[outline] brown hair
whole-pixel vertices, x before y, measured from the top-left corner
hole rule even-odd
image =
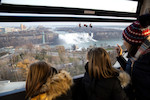
[[[28,72],[26,83],[26,98],[34,96],[37,92],[38,93],[43,84],[46,83],[48,77],[52,77],[54,73],[53,72],[51,69],[51,66],[46,63],[47,62],[41,61],[39,62],[37,62],[30,65],[30,68]]]
[[[88,66],[88,71],[91,78],[93,77],[96,78],[98,77],[99,79],[100,77],[107,78],[113,77],[118,73],[118,69],[117,71],[116,69],[112,67],[110,59],[108,53],[102,48],[93,48],[90,55]]]
[[[87,59],[89,62],[89,60],[91,56],[92,49],[90,49],[87,53]]]

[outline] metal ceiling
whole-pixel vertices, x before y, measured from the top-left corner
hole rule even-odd
[[[94,22],[131,22],[135,20],[129,19],[116,19],[110,18],[112,19],[104,18],[94,18],[74,17],[74,15],[88,16],[86,15],[97,16],[105,16],[122,17],[129,17],[136,18],[139,14],[142,3],[143,0],[139,0],[141,1],[138,1],[138,5],[136,13],[121,12],[111,11],[100,10],[88,9],[70,8],[59,7],[55,7],[37,6],[19,5],[5,4],[1,4],[0,7],[0,12],[3,13],[16,13],[27,14],[31,14],[31,16],[1,16],[0,14],[0,22],[28,22],[49,21],[77,21]],[[32,16],[32,14],[61,14],[72,15],[72,17],[48,17],[36,16]]]

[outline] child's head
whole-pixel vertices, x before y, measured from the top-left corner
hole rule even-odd
[[[112,77],[116,74],[117,70],[112,67],[111,62],[111,61],[107,52],[102,48],[93,48],[90,53],[88,68],[89,73],[90,77],[100,78],[102,76],[103,78],[107,78]]]
[[[146,15],[139,16],[138,20],[134,22],[130,25],[125,28],[122,34],[124,42],[125,47],[127,48],[129,56],[128,54],[129,58],[131,55],[133,58],[136,53],[140,45],[146,40],[149,35],[150,37],[150,30],[148,26],[150,25],[150,14],[146,14]]]
[[[39,61],[41,62],[38,62],[31,64],[29,70],[26,82],[26,87],[27,97],[31,97],[31,96],[35,95],[36,92],[40,90],[41,86],[45,83],[46,83],[48,77],[52,77],[55,72],[53,72],[53,71],[50,65],[49,65],[45,62],[43,61]]]

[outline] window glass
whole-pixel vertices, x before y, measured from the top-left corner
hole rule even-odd
[[[97,47],[102,47],[106,49],[110,56],[113,66],[116,62],[116,53],[115,48],[116,44],[123,45],[122,36],[122,30],[131,23],[111,23],[89,22],[10,22],[6,22],[4,23],[0,22],[0,79],[0,97],[4,92],[13,91],[11,90],[21,89],[25,87],[25,82],[28,70],[30,64],[41,60],[45,61],[58,70],[63,69],[70,72],[71,76],[82,75],[85,71],[84,65],[87,61],[86,56],[87,52],[90,48]]]
[[[46,6],[59,7],[63,7],[80,8],[92,9],[103,10],[115,11],[126,12],[134,12],[135,14],[137,7],[137,1],[123,0],[2,0],[2,3],[13,4],[30,5]]]
[[[41,60],[45,61],[58,70],[63,69],[70,72],[71,76],[82,75],[85,71],[84,65],[87,61],[86,56],[87,52],[90,48],[97,47],[101,47],[105,48],[110,55],[111,60],[113,66],[116,61],[116,55],[115,48],[116,44],[123,45],[122,36],[122,30],[131,23],[117,23],[83,22],[4,22],[6,23],[0,22],[0,97],[2,92],[5,92],[19,89],[25,87],[25,82],[29,68],[30,64]],[[1,0],[1,2],[7,4],[30,5],[60,7],[82,8],[89,9],[104,10],[124,12],[131,12],[135,13],[137,6],[137,1],[119,0],[76,0]],[[117,19],[136,19],[134,18],[127,18],[107,16],[87,16],[73,15],[75,17],[105,18],[112,19],[110,18]],[[62,17],[72,17],[72,15],[65,15],[32,14],[32,16]],[[0,13],[1,16],[31,16],[30,14],[5,13]],[[8,82],[10,84],[4,84]]]
[[[11,23],[7,22],[3,23],[1,21],[0,26],[0,80],[21,81],[25,81],[28,69],[30,64],[40,60],[44,60],[50,64],[57,69],[64,69],[70,72],[72,76],[73,76],[85,73],[84,65],[86,62],[86,54],[89,49],[93,47],[102,47],[106,49],[109,53],[112,59],[112,64],[113,64],[117,61],[114,59],[116,56],[114,48],[115,48],[116,44],[120,44],[121,45],[123,44],[122,39],[122,31],[126,26],[130,24],[131,23],[101,23],[73,22],[25,22],[15,22]]]

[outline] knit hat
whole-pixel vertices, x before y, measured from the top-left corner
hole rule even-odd
[[[142,27],[139,21],[136,21],[134,22],[126,28],[123,32],[123,36],[124,40],[127,40],[125,41],[132,45],[141,45],[147,37],[148,36],[150,35],[150,30],[147,26],[146,28]]]

